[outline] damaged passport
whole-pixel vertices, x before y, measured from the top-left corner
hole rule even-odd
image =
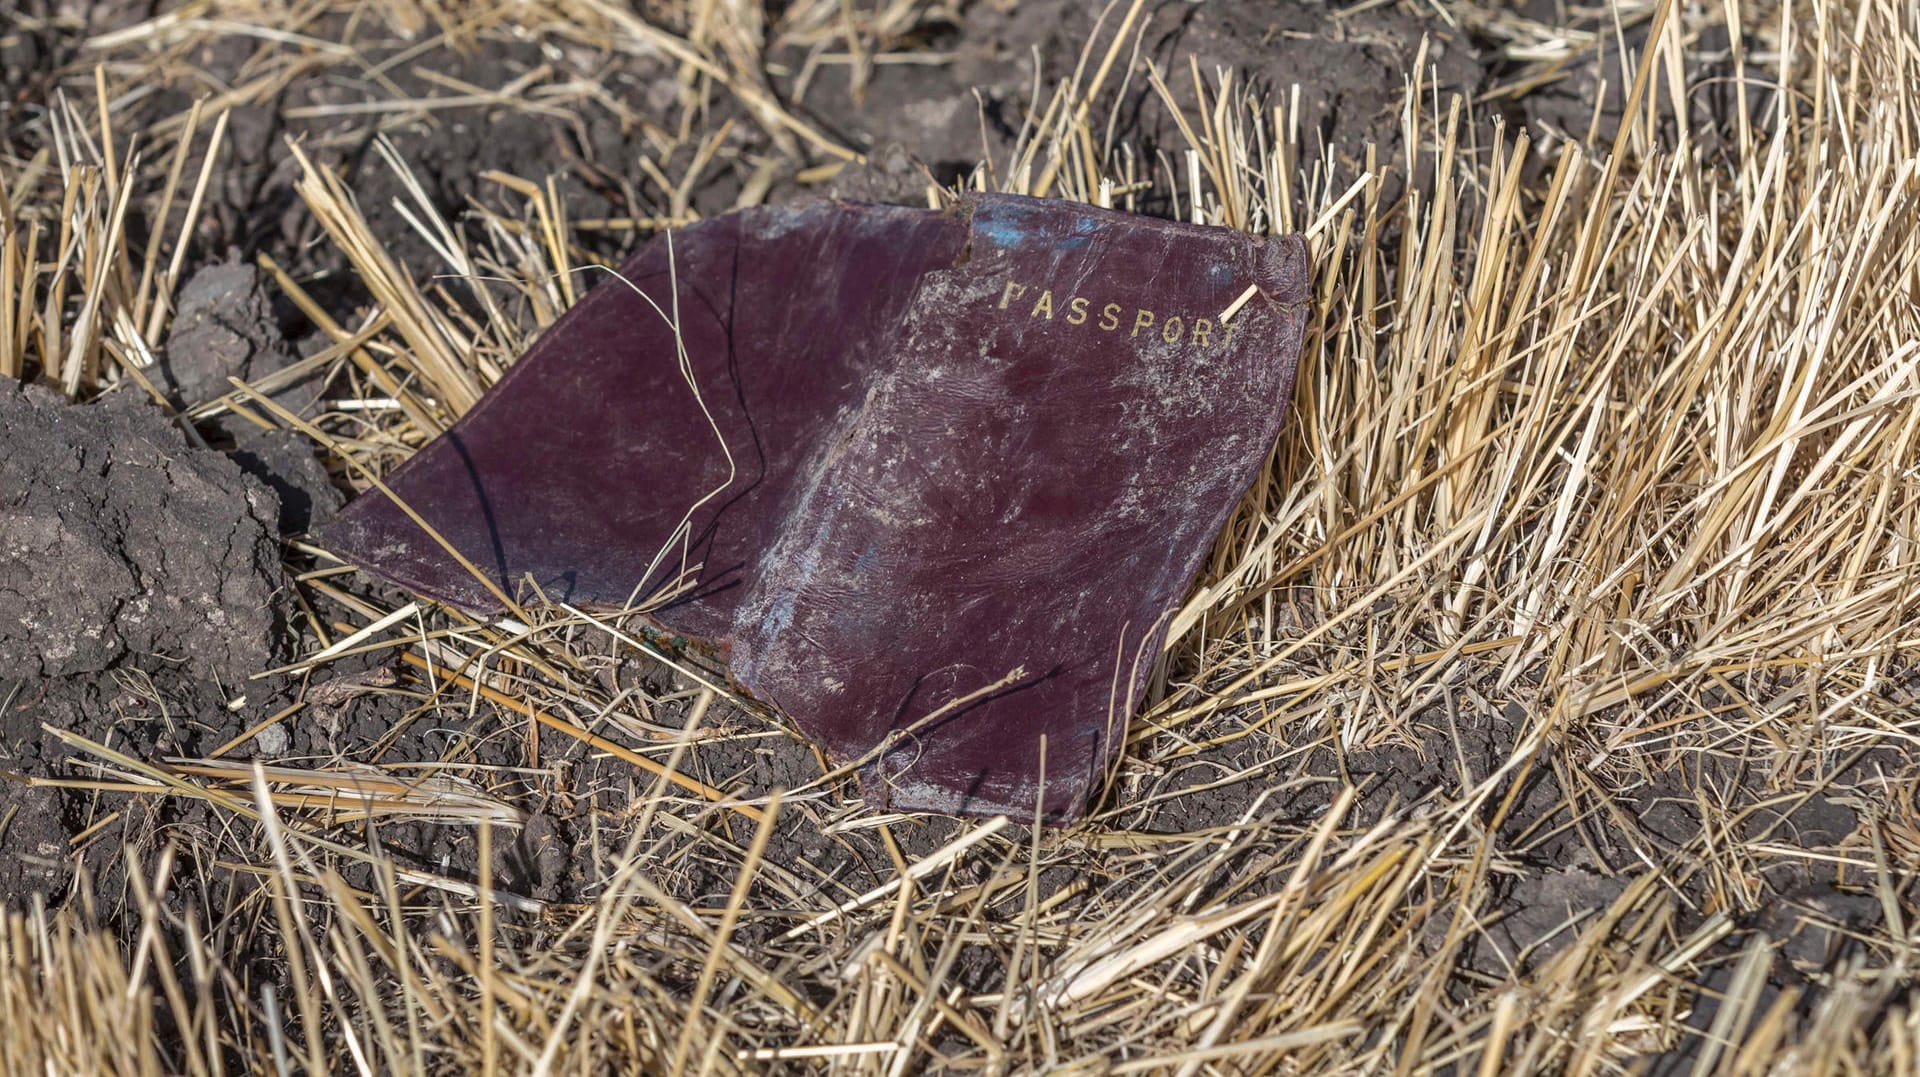
[[[618,611],[640,606],[659,631],[724,663],[740,691],[786,716],[840,763],[857,763],[864,797],[892,809],[1073,820],[1104,785],[1176,610],[1217,533],[1268,458],[1289,402],[1308,300],[1308,260],[1302,240],[1150,219],[1058,200],[970,194],[943,211],[842,203],[748,209],[655,239],[550,328],[470,412],[386,479],[392,492],[508,594]],[[476,614],[500,610],[492,593],[382,492],[370,490],[320,532],[328,546],[373,575]]]

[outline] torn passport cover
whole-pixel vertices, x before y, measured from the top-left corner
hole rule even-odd
[[[1117,755],[1177,607],[1223,524],[1270,455],[1291,395],[1309,290],[1303,241],[1151,219],[1059,200],[970,194],[943,211],[842,203],[749,209],[695,224],[653,241],[560,318],[464,417],[387,477],[388,488],[506,594],[620,611],[645,603],[652,626],[724,662],[739,690],[785,715],[841,763],[857,763],[865,798],[894,809],[1068,820],[1083,814]],[[473,613],[499,611],[495,595],[383,492],[369,490],[319,533],[327,546],[374,575]]]

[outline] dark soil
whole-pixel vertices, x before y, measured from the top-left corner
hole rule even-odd
[[[230,754],[290,763],[444,760],[507,768],[527,765],[523,727],[488,707],[468,726],[462,697],[442,711],[410,669],[379,655],[336,661],[309,679],[251,676],[319,646],[282,565],[313,567],[278,542],[338,508],[344,495],[303,440],[226,416],[187,435],[161,410],[130,390],[71,407],[41,388],[0,385],[0,780],[0,830],[0,908],[65,899],[80,866],[107,892],[117,891],[123,845],[148,853],[166,841],[214,848],[216,820],[197,802],[28,786],[19,779],[87,776],[76,751],[42,728],[65,729],[138,758],[204,755],[298,699],[307,707]],[[236,110],[155,384],[178,406],[226,394],[231,376],[254,381],[318,347],[315,329],[271,293],[252,263],[263,252],[295,273],[342,320],[363,300],[293,192],[289,137],[344,173],[373,229],[419,279],[445,268],[393,204],[411,198],[372,146],[363,117],[299,118],[288,111],[366,101],[363,85],[317,76],[296,78],[267,103]],[[1040,66],[1043,83],[1073,71],[1096,8],[1068,0],[1008,5],[981,0],[926,32],[951,63],[882,65],[857,95],[845,66],[825,66],[792,108],[873,157],[834,178],[831,194],[919,204],[929,181],[950,182],[985,158],[1004,171]],[[1153,3],[1142,46],[1181,95],[1190,94],[1189,54],[1209,80],[1223,64],[1281,99],[1299,86],[1301,125],[1354,177],[1371,143],[1385,162],[1397,158],[1402,79],[1425,34],[1442,93],[1481,91],[1501,75],[1491,46],[1447,25],[1376,8],[1338,17],[1324,4]],[[1566,941],[1568,919],[1608,904],[1639,865],[1636,846],[1675,851],[1700,832],[1695,782],[1762,789],[1753,774],[1692,775],[1639,789],[1616,815],[1564,818],[1562,776],[1543,769],[1500,825],[1529,873],[1499,882],[1492,952],[1471,959],[1490,975],[1545,958]],[[479,174],[555,175],[574,218],[659,214],[669,199],[632,166],[650,147],[644,127],[595,108],[581,127],[472,106],[385,131],[449,221],[499,192]],[[1230,781],[1177,801],[1152,824],[1167,831],[1234,823],[1269,789],[1263,812],[1311,820],[1342,780],[1366,784],[1363,818],[1477,781],[1506,759],[1525,714],[1453,729],[1442,708],[1416,719],[1408,745],[1347,754],[1322,745],[1281,769],[1234,750],[1207,754],[1156,789]],[[536,744],[544,766],[561,766],[564,785],[536,790],[504,779],[489,791],[525,812],[525,825],[498,841],[494,885],[547,902],[589,901],[605,882],[646,776],[549,731]],[[45,143],[45,116],[28,110],[64,78],[90,95],[90,76],[71,73],[83,37],[149,15],[145,7],[100,6],[83,21],[28,2],[29,23],[0,31],[0,139],[27,150]],[[844,898],[891,874],[891,859],[873,830],[830,833],[831,804],[808,800],[789,806],[767,855],[801,887]],[[478,48],[434,54],[440,73],[484,88],[502,85],[555,58],[581,78],[615,69],[608,85],[638,112],[673,99],[672,72],[585,49],[488,40]],[[1843,926],[1880,915],[1857,894],[1807,877],[1779,882],[1805,900],[1768,911],[1763,927],[1789,935],[1783,978],[1827,968],[1847,944]],[[802,785],[820,773],[810,749],[782,735],[751,735],[699,747],[689,769],[714,785],[753,792]],[[474,830],[395,822],[368,834],[400,862],[459,879],[480,875]],[[701,215],[730,209],[770,136],[741,114],[732,148],[691,196]],[[1615,61],[1609,55],[1511,114],[1535,127],[1584,133],[1588,82]],[[1140,79],[1105,89],[1143,160],[1177,140]],[[1783,824],[1809,844],[1835,845],[1855,828],[1854,814],[1839,793],[1794,808]],[[662,884],[693,906],[723,905],[734,879],[688,858]],[[260,43],[233,37],[187,57],[214,81],[237,83]],[[893,826],[907,856],[934,850],[958,833],[954,821],[931,818]],[[176,113],[203,87],[154,86],[121,123]],[[610,660],[609,685],[672,692],[664,669]],[[325,387],[306,382],[275,394],[283,407],[310,414]],[[400,93],[446,93],[403,63],[390,71]],[[611,257],[639,240],[631,231],[588,234]],[[812,198],[821,192],[784,174],[769,199]],[[410,42],[361,42],[370,63],[395,56]],[[764,724],[719,714],[747,734],[765,734]],[[773,929],[745,923],[740,939],[750,945]],[[315,598],[319,618],[348,619]],[[792,72],[805,57],[777,57]]]
[[[137,394],[119,390],[92,404],[69,405],[50,391],[15,383],[0,387],[0,649],[0,768],[18,775],[67,776],[71,751],[42,726],[67,730],[135,755],[206,752],[263,712],[271,698],[248,680],[290,647],[288,587],[275,529],[280,510],[275,495],[220,452],[192,448],[175,424]],[[0,853],[0,901],[17,906],[36,891],[57,895],[73,864],[69,839],[105,814],[98,803],[66,793],[0,781]],[[118,868],[112,842],[94,842],[102,867]]]
[[[1470,96],[1487,85],[1493,73],[1470,37],[1440,22],[1414,19],[1388,8],[1371,8],[1331,18],[1325,5],[1302,3],[1165,3],[1148,5],[1139,34],[1141,57],[1154,63],[1179,100],[1193,102],[1193,69],[1214,88],[1222,68],[1233,72],[1236,94],[1249,89],[1284,104],[1298,87],[1300,143],[1315,154],[1324,145],[1349,180],[1365,170],[1367,146],[1376,146],[1379,162],[1391,164],[1401,157],[1400,109],[1404,78],[1427,35],[1429,79],[1441,94]],[[970,4],[951,41],[941,43],[955,58],[944,66],[880,65],[856,100],[848,67],[827,68],[813,82],[803,104],[853,144],[903,149],[917,167],[902,168],[900,154],[887,154],[836,183],[835,194],[923,204],[928,178],[949,184],[984,161],[1003,179],[1026,111],[1034,96],[1036,63],[1045,87],[1081,71],[1082,84],[1091,81],[1125,5],[1115,8],[1084,68],[1080,56],[1095,27],[1100,5],[1066,3]],[[1116,139],[1134,144],[1145,162],[1161,149],[1176,159],[1186,143],[1144,77],[1124,78],[1129,45],[1097,99],[1092,115],[1116,115]],[[1167,212],[1164,195],[1144,198],[1144,212]],[[1403,177],[1382,193],[1383,202],[1397,197]]]
[[[271,658],[282,610],[275,592],[284,586],[275,538],[279,507],[274,495],[219,453],[192,450],[181,433],[161,412],[133,393],[117,392],[92,405],[69,406],[48,391],[9,382],[0,386],[0,492],[0,677],[15,682],[97,675],[122,667],[165,666],[197,678],[239,684]]]

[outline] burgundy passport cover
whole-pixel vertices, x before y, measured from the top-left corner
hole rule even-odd
[[[1074,818],[1084,811],[1120,745],[1173,611],[1226,518],[1267,458],[1287,406],[1301,342],[1309,269],[1302,241],[1149,219],[1062,201],[978,194],[940,211],[839,203],[753,209],[698,223],[648,245],[550,328],[466,416],[387,478],[391,489],[508,593],[618,610],[674,592],[647,615],[659,628],[719,656],[746,694],[779,709],[840,761],[859,760],[866,799],[894,809]],[[359,497],[319,537],[370,573],[476,613],[499,609],[488,590],[377,490]],[[1221,316],[1250,285],[1258,290],[1228,321]]]

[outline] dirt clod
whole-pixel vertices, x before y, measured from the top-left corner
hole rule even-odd
[[[160,413],[129,394],[113,394],[98,405],[68,406],[48,394],[9,383],[0,388],[0,549],[0,679],[27,679],[101,672],[136,654],[177,662],[198,677],[241,678],[267,662],[276,629],[273,599],[283,580],[272,530],[280,512],[274,495],[217,452],[192,449]]]
[[[235,430],[235,444],[229,455],[243,472],[269,486],[279,499],[278,531],[284,535],[306,531],[314,520],[329,517],[344,504],[345,498],[314,453],[311,440],[290,431],[267,431],[248,425]]]
[[[164,357],[159,364],[163,389],[181,405],[194,405],[230,392],[230,377],[253,382],[293,362],[294,354],[280,332],[257,268],[232,260],[205,266],[188,279],[177,298],[178,308],[167,338]],[[273,394],[284,405],[297,412],[317,396],[317,379],[310,379]]]

